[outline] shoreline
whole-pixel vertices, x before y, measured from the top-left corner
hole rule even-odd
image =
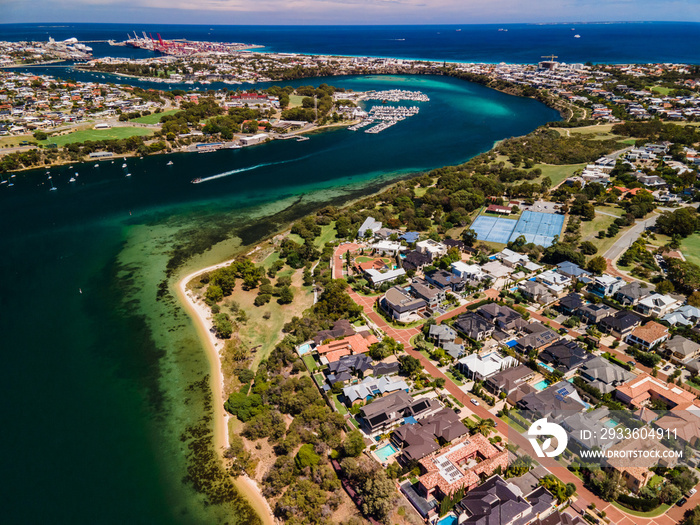
[[[211,383],[214,415],[214,447],[220,455],[229,445],[228,423],[229,417],[223,408],[224,400],[224,380],[219,352],[219,347],[223,345],[215,337],[211,331],[212,324],[209,318],[209,312],[201,302],[195,301],[194,297],[186,289],[188,283],[194,278],[201,274],[230,264],[235,259],[231,259],[221,263],[197,270],[182,278],[176,283],[176,294],[179,300],[190,316],[193,322],[210,364],[212,379]],[[275,525],[277,522],[269,504],[255,480],[244,474],[232,480],[234,484],[248,503],[255,511],[264,525]]]

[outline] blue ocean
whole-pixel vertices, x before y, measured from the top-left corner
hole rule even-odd
[[[663,62],[700,63],[700,23],[637,22],[633,23],[514,24],[499,25],[357,26],[224,26],[113,24],[9,24],[0,26],[0,38],[7,40],[46,40],[50,36],[58,40],[73,37],[83,40],[126,40],[127,33],[142,32],[167,38],[253,43],[265,46],[264,51],[411,58],[462,62],[511,63],[536,63],[543,56],[555,54],[561,62],[628,63],[659,63]],[[148,56],[148,52],[121,47],[113,47],[100,42],[92,44],[96,56],[112,55],[138,58]]]

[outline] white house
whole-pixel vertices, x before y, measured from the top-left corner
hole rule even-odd
[[[428,254],[434,260],[439,257],[444,256],[447,252],[447,246],[440,242],[435,241],[431,239],[427,239],[416,243],[416,250],[424,254]]]
[[[385,240],[370,245],[369,247],[371,250],[375,250],[378,254],[385,255],[396,256],[401,251],[402,247],[399,242]]]
[[[636,307],[637,311],[644,315],[656,317],[661,317],[681,306],[681,302],[667,295],[663,295],[655,293],[639,301]]]
[[[518,365],[518,361],[514,358],[509,356],[505,358],[494,352],[484,356],[476,354],[471,354],[464,357],[457,361],[457,366],[468,378],[478,381],[482,381],[494,374],[498,372]]]
[[[536,280],[554,292],[558,294],[562,292],[572,284],[572,279],[569,277],[553,270],[548,270],[536,276]]]
[[[468,280],[482,280],[486,277],[480,265],[474,264],[469,264],[459,261],[458,261],[451,264],[451,273]]]

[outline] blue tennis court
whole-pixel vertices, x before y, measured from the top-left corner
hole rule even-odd
[[[470,227],[477,233],[477,240],[501,243],[506,244],[509,240],[514,229],[517,223],[515,220],[497,217],[478,216]]]
[[[547,248],[552,244],[554,236],[560,236],[565,218],[564,215],[529,211],[524,211],[518,221],[509,238],[509,241],[514,241],[521,235],[525,237],[527,242],[537,244]]]

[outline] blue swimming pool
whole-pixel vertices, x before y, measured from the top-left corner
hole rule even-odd
[[[309,343],[305,343],[298,348],[298,353],[300,356],[305,354],[309,352],[311,348]]]
[[[605,426],[609,428],[613,428],[617,426],[619,423],[613,419],[608,419],[604,424]]]
[[[546,364],[540,363],[540,366],[546,370],[547,370],[552,373],[554,372],[554,369],[550,366]]]
[[[457,517],[453,515],[450,515],[445,517],[438,521],[438,525],[456,525],[458,521]]]
[[[382,463],[388,462],[388,458],[397,452],[397,449],[390,443],[374,451],[376,455]]]
[[[550,383],[546,380],[542,380],[532,386],[539,391],[543,390],[548,387]]]

